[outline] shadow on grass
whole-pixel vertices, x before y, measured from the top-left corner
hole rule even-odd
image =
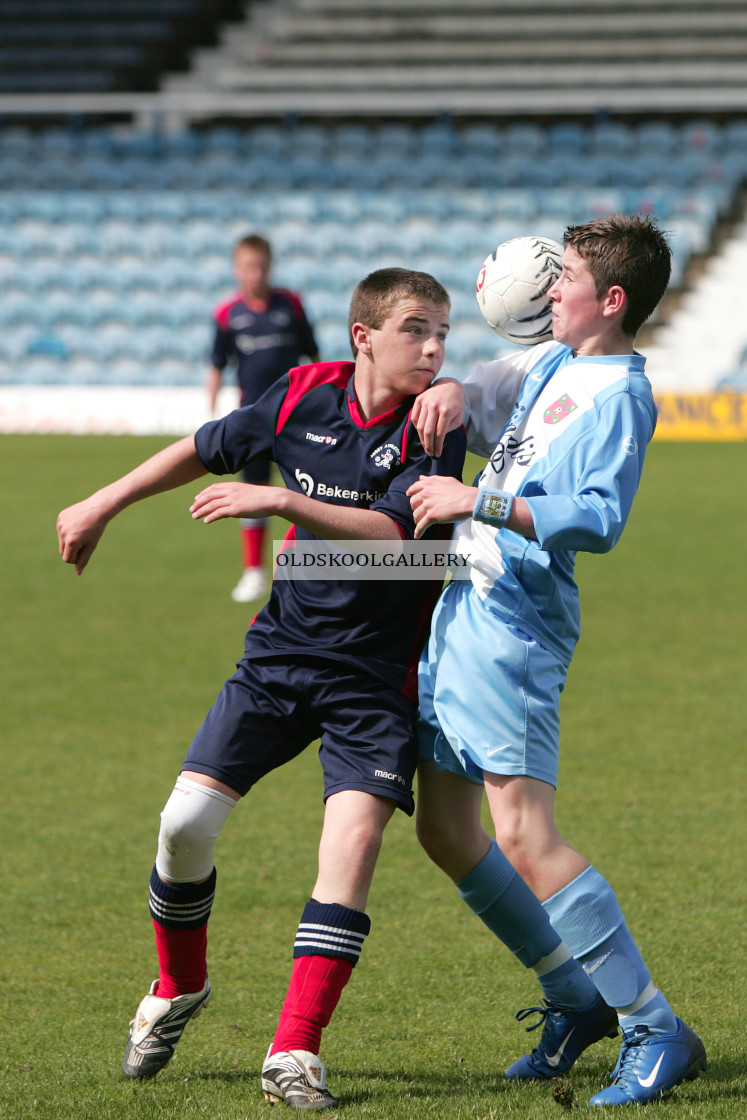
[[[469,1094],[503,1094],[520,1095],[526,1092],[553,1095],[558,1104],[564,1104],[557,1096],[558,1087],[570,1093],[570,1100],[583,1101],[608,1082],[609,1069],[599,1062],[596,1068],[587,1067],[570,1076],[547,1083],[541,1082],[529,1085],[506,1081],[500,1071],[493,1074],[470,1070],[460,1066],[448,1071],[427,1069],[421,1073],[411,1074],[400,1070],[370,1067],[360,1070],[337,1068],[332,1072],[333,1091],[339,1092],[343,1106],[361,1105],[376,1096],[375,1085],[379,1085],[387,1096],[392,1093],[412,1099],[454,1099]],[[711,1061],[707,1072],[694,1082],[684,1082],[660,1103],[676,1102],[683,1090],[689,1090],[705,1101],[743,1100],[745,1092],[745,1065],[737,1060]],[[194,1082],[219,1083],[259,1089],[260,1071],[237,1068],[221,1070],[207,1070],[191,1073],[186,1080]]]

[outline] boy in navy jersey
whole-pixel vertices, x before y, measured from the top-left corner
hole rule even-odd
[[[266,1097],[297,1107],[320,1109],[335,1106],[318,1053],[322,1033],[357,960],[371,923],[364,910],[384,828],[397,806],[412,813],[411,783],[416,763],[414,670],[439,584],[399,582],[276,582],[268,603],[248,630],[244,656],[196,735],[162,816],[156,861],[151,878],[150,903],[159,960],[159,977],[141,1003],[132,1024],[122,1068],[128,1077],[151,1077],[167,1064],[188,1020],[208,1002],[206,930],[215,888],[214,843],[233,806],[265,773],[291,759],[318,736],[325,783],[325,808],[317,880],[298,927],[291,980],[276,1033],[261,1074]],[[214,421],[148,460],[126,476],[59,514],[58,531],[61,557],[81,574],[111,517],[135,501],[195,480],[208,472],[233,474],[255,459],[277,462],[287,488],[231,482],[209,484],[193,501],[192,516],[210,522],[224,517],[279,515],[291,522],[296,539],[408,539],[415,530],[407,489],[422,475],[445,472],[460,478],[465,444],[462,428],[450,433],[438,461],[426,456],[409,417],[414,398],[430,385],[443,363],[450,299],[440,284],[426,274],[396,268],[375,271],[355,289],[348,318],[354,361],[293,368],[254,404]]]
[[[272,384],[305,356],[313,362],[318,361],[318,346],[299,296],[293,292],[272,286],[270,282],[272,255],[270,244],[264,237],[253,234],[242,238],[235,247],[233,267],[240,291],[217,308],[214,314],[215,329],[207,379],[208,407],[213,415],[225,367],[230,364],[235,366],[242,406],[255,403]],[[231,594],[235,602],[251,602],[266,591],[263,562],[266,521],[261,518],[246,518],[241,521],[243,575]],[[270,460],[257,460],[243,467],[242,475],[245,482],[260,484],[270,482]]]

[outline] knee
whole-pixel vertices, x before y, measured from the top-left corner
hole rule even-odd
[[[489,838],[478,822],[473,825],[466,821],[433,816],[426,811],[419,811],[416,820],[416,832],[419,842],[430,859],[455,882],[460,881],[484,855],[489,845]]]
[[[381,849],[383,838],[383,829],[378,822],[364,820],[358,822],[348,829],[346,837],[346,845],[352,859],[359,864],[368,865],[371,861],[375,862]]]
[[[216,840],[235,802],[224,794],[180,776],[161,816],[156,863],[156,869],[160,878],[167,882],[177,884],[198,882],[209,877],[213,869],[213,853]]]
[[[536,871],[543,858],[541,840],[537,833],[527,826],[526,820],[519,814],[507,813],[494,823],[495,837],[497,845],[516,871],[530,884],[534,881]]]

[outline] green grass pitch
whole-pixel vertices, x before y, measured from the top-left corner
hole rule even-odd
[[[156,971],[146,898],[159,814],[193,732],[240,653],[251,610],[229,600],[240,557],[235,524],[195,525],[187,513],[192,491],[174,491],[127,510],[111,526],[81,579],[57,557],[54,523],[57,511],[123,472],[168,441],[119,437],[3,436],[0,440],[3,524],[0,670],[3,774],[0,975],[0,1118],[24,1120],[245,1120],[268,1115],[257,1077],[285,993],[294,928],[312,883],[321,813],[321,777],[313,748],[252,792],[231,819],[218,848],[219,889],[211,927],[212,1006],[186,1033],[174,1062],[153,1082],[133,1084],[119,1075],[127,1023]],[[745,922],[745,585],[747,454],[744,444],[654,444],[627,534],[609,557],[579,557],[584,630],[564,700],[558,819],[564,832],[611,880],[656,981],[707,1043],[710,1072],[648,1110],[663,1117],[742,1118],[747,1090],[743,1011],[747,1005]],[[448,882],[417,849],[411,821],[399,813],[388,831],[370,900],[372,935],[322,1046],[342,1115],[377,1120],[541,1120],[583,1110],[613,1064],[618,1044],[605,1040],[587,1053],[561,1086],[504,1083],[501,1071],[535,1041],[513,1020],[514,1011],[537,1002],[537,984],[462,906]]]

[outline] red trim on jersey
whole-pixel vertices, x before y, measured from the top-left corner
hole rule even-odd
[[[297,317],[306,317],[304,308],[300,297],[298,293],[284,288],[273,288],[273,294],[278,294],[285,297],[292,304],[294,312]]]
[[[241,304],[254,314],[263,314],[267,312],[274,297],[279,296],[288,300],[296,317],[306,319],[305,311],[299,295],[295,292],[284,288],[276,288],[272,287],[266,300],[255,300],[249,301],[240,291],[236,293],[227,300],[216,307],[213,316],[218,326],[223,330],[230,330],[230,312],[232,308]]]
[[[411,409],[408,413],[406,421],[404,426],[400,453],[401,457],[401,463],[404,465],[406,461],[408,445],[408,435],[411,418]]]
[[[237,293],[228,300],[220,304],[214,312],[214,318],[218,326],[222,330],[230,330],[230,312],[235,306],[244,302],[242,295]]]
[[[323,384],[330,384],[342,387],[346,386],[354,371],[354,364],[350,362],[327,362],[292,368],[289,372],[289,387],[277,417],[275,435],[279,434],[296,406],[305,394]]]
[[[377,416],[364,420],[359,408],[353,385],[348,390],[348,405],[351,418],[358,428],[367,429],[377,426],[388,424],[396,420],[402,406],[397,406]]]

